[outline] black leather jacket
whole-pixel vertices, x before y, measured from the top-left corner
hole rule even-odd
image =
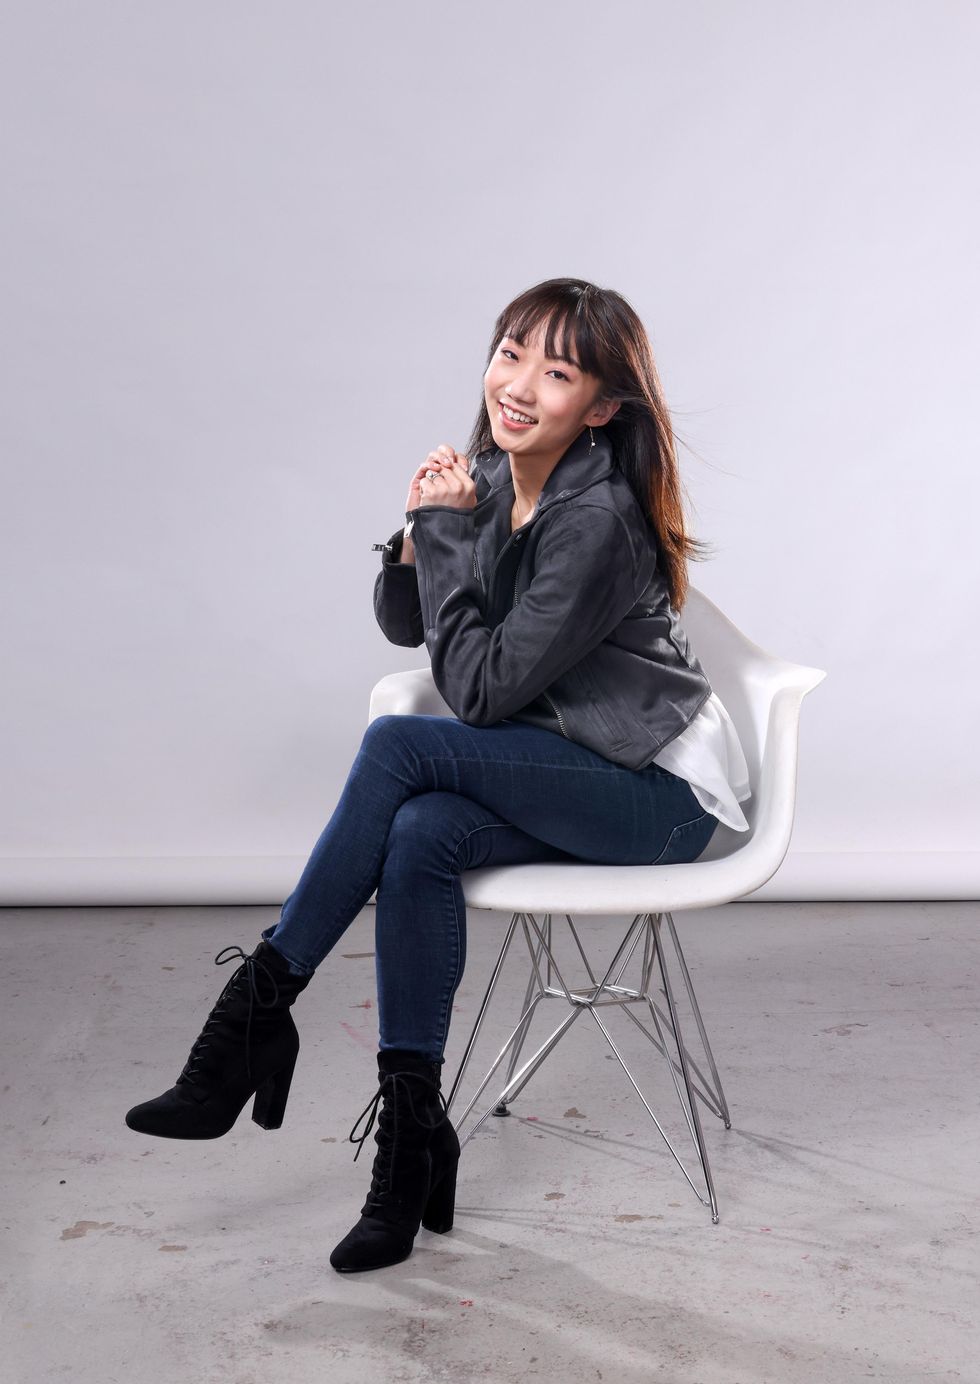
[[[435,686],[458,719],[482,727],[510,717],[562,734],[614,762],[635,769],[647,766],[662,747],[687,727],[711,693],[710,684],[681,627],[656,564],[656,539],[627,481],[613,462],[608,438],[600,432],[591,451],[588,428],[569,447],[547,479],[531,517],[512,535],[510,521],[514,492],[508,454],[499,448],[469,462],[478,498],[474,509],[427,505],[408,512],[417,563],[400,563],[401,528],[382,546],[382,567],[374,587],[374,613],[388,641],[401,646],[427,645]]]

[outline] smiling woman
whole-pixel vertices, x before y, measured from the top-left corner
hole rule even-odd
[[[412,537],[398,529],[384,545],[374,589],[374,616],[391,643],[428,649],[433,681],[453,714],[379,716],[367,728],[338,803],[289,898],[251,956],[231,947],[243,961],[224,989],[173,1088],[127,1113],[130,1128],[168,1138],[212,1138],[227,1132],[254,1093],[253,1119],[267,1129],[281,1124],[298,1046],[290,1005],[374,893],[379,1032],[378,1087],[366,1110],[362,1145],[381,1105],[371,1186],[358,1221],[329,1257],[340,1273],[377,1268],[408,1257],[420,1225],[441,1233],[452,1228],[459,1147],[440,1086],[445,1044],[466,954],[466,907],[459,876],[469,868],[543,860],[649,865],[691,863],[702,853],[720,821],[744,831],[745,763],[731,724],[680,624],[688,560],[698,546],[686,533],[671,425],[645,329],[622,295],[578,279],[551,279],[519,296],[497,318],[483,379],[483,400],[465,455],[443,442],[414,470],[404,515]]]
[[[516,498],[525,512],[557,460],[583,427],[602,427],[610,440],[617,467],[632,489],[657,542],[658,562],[673,606],[679,613],[687,595],[687,561],[706,557],[710,548],[687,534],[674,431],[646,328],[624,296],[582,280],[558,278],[539,283],[516,297],[497,317],[490,345],[484,379],[484,402],[465,450],[471,458],[497,446],[510,454]],[[505,406],[536,420],[531,425],[511,424],[505,415]]]
[[[484,375],[485,404],[494,440],[509,454],[515,496],[512,517],[512,529],[521,526],[534,509],[546,479],[576,437],[586,428],[608,423],[620,406],[618,401],[604,396],[601,381],[586,372],[563,341],[553,353],[546,351],[545,330],[539,325],[529,333],[524,343],[505,333]]]

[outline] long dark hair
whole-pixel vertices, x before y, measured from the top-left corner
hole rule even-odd
[[[541,282],[517,296],[497,317],[487,359],[488,368],[505,334],[522,345],[545,324],[545,355],[555,357],[562,345],[580,362],[584,371],[601,381],[600,398],[620,400],[620,408],[605,426],[615,463],[629,484],[656,537],[658,565],[664,577],[672,606],[681,611],[688,589],[687,561],[704,559],[711,547],[690,536],[686,529],[674,431],[647,333],[634,309],[621,294],[577,278],[556,278]],[[480,410],[466,449],[470,458],[496,448],[485,400],[481,398]]]

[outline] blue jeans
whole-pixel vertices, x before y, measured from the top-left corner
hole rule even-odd
[[[316,843],[296,887],[282,906],[280,921],[260,934],[285,957],[293,973],[312,974],[377,889],[375,929],[380,1048],[410,1050],[442,1064],[454,996],[464,971],[466,947],[466,908],[459,876],[464,870],[492,865],[560,860],[612,864],[673,864],[693,861],[705,848],[719,820],[700,806],[687,781],[655,764],[639,771],[625,768],[555,732],[509,720],[475,728],[452,716],[382,715],[369,724],[334,813]]]

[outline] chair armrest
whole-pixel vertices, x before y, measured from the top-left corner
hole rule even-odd
[[[428,714],[450,716],[454,714],[435,687],[430,667],[392,673],[379,680],[372,689],[369,710],[369,722],[384,714]]]

